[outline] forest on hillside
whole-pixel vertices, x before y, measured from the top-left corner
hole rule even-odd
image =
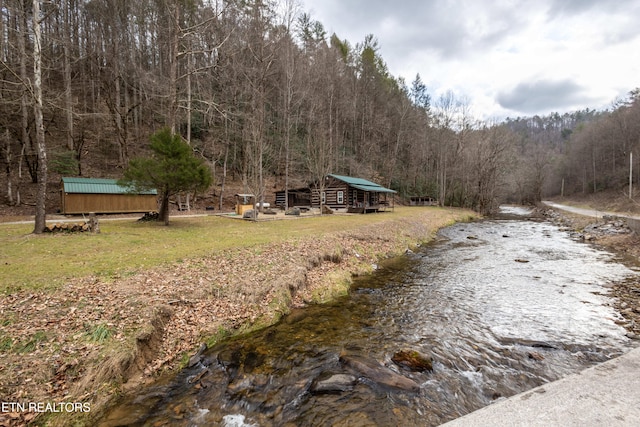
[[[390,74],[373,35],[353,45],[335,34],[331,35],[293,0],[69,0],[49,3],[42,0],[0,0],[0,126],[2,203],[6,205],[46,203],[45,185],[57,188],[61,176],[121,177],[131,158],[149,155],[149,137],[163,127],[181,135],[209,166],[213,176],[213,189],[220,195],[229,181],[237,181],[261,199],[270,198],[274,190],[287,189],[317,181],[329,173],[363,177],[397,190],[400,197],[419,196],[436,198],[441,204],[468,207],[487,214],[503,201],[531,203],[549,195],[628,188],[631,152],[640,161],[640,91],[632,89],[626,99],[616,100],[608,111],[585,110],[568,113],[484,122],[473,116],[464,97],[448,92],[435,98],[418,74],[409,82]],[[632,180],[640,181],[640,167],[635,167]]]

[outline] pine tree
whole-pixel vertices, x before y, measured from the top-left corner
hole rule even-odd
[[[212,175],[209,168],[202,159],[195,156],[192,149],[179,135],[171,133],[170,129],[166,128],[151,136],[151,148],[154,154],[149,158],[136,158],[131,160],[119,184],[130,188],[135,191],[142,190],[156,189],[160,193],[161,201],[159,220],[164,221],[165,225],[169,225],[169,198],[173,195],[183,192],[205,191],[212,184]]]

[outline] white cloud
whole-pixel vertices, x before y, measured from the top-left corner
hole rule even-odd
[[[334,32],[354,45],[364,40],[365,35],[372,34],[379,40],[380,53],[394,76],[403,77],[410,83],[418,72],[434,97],[448,90],[470,99],[473,111],[481,118],[541,114],[587,108],[606,108],[613,100],[640,85],[640,57],[637,53],[640,37],[636,16],[640,16],[640,0],[542,0],[535,2],[520,0],[487,1],[467,0],[396,1],[332,0],[315,1],[305,0],[304,10],[311,12],[313,18],[322,22],[330,34]],[[526,93],[532,98],[528,102],[520,97]]]

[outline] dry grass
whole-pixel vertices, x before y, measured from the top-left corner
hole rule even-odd
[[[431,238],[439,227],[473,218],[469,211],[432,208],[396,208],[395,212],[376,215],[325,216],[286,221],[252,222],[213,217],[179,218],[169,227],[132,221],[102,222],[100,235],[75,234],[32,236],[25,225],[0,225],[0,251],[4,264],[12,268],[1,279],[0,305],[4,321],[0,323],[0,360],[4,370],[0,369],[0,394],[14,400],[46,401],[71,398],[92,403],[92,414],[126,385],[148,380],[159,372],[178,368],[201,342],[213,342],[221,336],[271,324],[291,308],[313,301],[324,301],[347,292],[351,275],[370,271],[372,264]],[[68,419],[55,417],[58,425],[67,425]]]
[[[153,267],[209,255],[226,249],[254,247],[269,242],[278,242],[312,236],[321,237],[331,232],[342,231],[369,224],[374,225],[392,218],[407,218],[416,213],[415,208],[400,207],[391,212],[374,215],[333,215],[304,218],[297,220],[258,222],[235,220],[214,216],[174,218],[168,227],[154,223],[145,223],[134,220],[101,221],[101,234],[76,233],[32,235],[32,224],[0,224],[0,258],[3,265],[3,273],[0,279],[0,292],[11,292],[22,289],[58,288],[70,279],[92,275],[104,278],[117,279]],[[446,211],[431,207],[434,218]]]

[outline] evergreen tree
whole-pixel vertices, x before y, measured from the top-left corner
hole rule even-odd
[[[170,196],[183,192],[204,191],[212,184],[212,175],[209,168],[202,159],[195,156],[191,148],[179,135],[171,133],[170,129],[165,128],[151,136],[151,148],[154,154],[149,158],[137,158],[131,160],[128,167],[125,171],[123,179],[119,180],[119,184],[137,190],[157,189],[161,197],[161,202],[159,219],[164,221],[165,225],[169,225],[169,200]]]

